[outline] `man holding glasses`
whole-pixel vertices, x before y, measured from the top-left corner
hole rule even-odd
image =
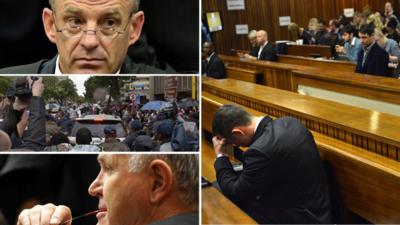
[[[105,73],[113,74],[124,73],[149,73],[158,74],[164,72],[154,68],[140,64],[135,64],[126,54],[129,46],[135,43],[140,36],[144,21],[144,13],[138,10],[140,0],[49,0],[52,9],[44,8],[42,17],[45,33],[50,41],[57,45],[58,55],[50,60],[44,60],[28,65],[7,68],[0,70],[0,73],[70,74]]]

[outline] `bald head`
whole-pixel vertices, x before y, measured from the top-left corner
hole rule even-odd
[[[132,11],[134,11],[134,12],[139,10],[139,8],[140,0],[128,0],[126,1],[131,1],[133,3],[133,7]],[[55,1],[57,0],[49,0],[49,3],[52,9],[55,9]],[[97,0],[87,0],[90,1],[94,2]],[[58,0],[56,1],[61,1],[59,0]]]
[[[12,145],[11,141],[7,133],[1,130],[0,131],[0,151],[6,151],[11,149]]]
[[[203,47],[202,45],[202,50],[203,54],[207,56],[207,57],[212,54],[215,50],[214,44],[211,42],[204,42]]]
[[[264,45],[268,40],[268,33],[264,30],[261,30],[257,31],[257,44],[260,46]]]

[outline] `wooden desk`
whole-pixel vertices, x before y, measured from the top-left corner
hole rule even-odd
[[[216,175],[214,167],[215,155],[215,153],[212,144],[207,141],[203,138],[202,141],[202,147],[201,152],[202,162],[201,160],[202,167],[202,171],[201,175],[207,179],[208,181],[213,182],[216,180]]]
[[[215,187],[202,188],[202,224],[258,224],[234,204],[220,193]]]
[[[275,62],[255,60],[246,59],[233,56],[219,55],[221,59],[225,64],[227,66],[245,69],[250,70],[261,71],[263,74],[262,84],[268,86],[277,88],[285,90],[296,91],[292,83],[292,70],[316,70],[313,67],[291,64]]]
[[[338,192],[337,199],[333,200],[342,202],[345,207],[353,212],[374,223],[399,223],[400,221],[400,191],[400,163],[368,151],[363,150],[355,146],[311,130],[320,153],[327,166],[333,169],[329,177],[332,183],[337,185],[330,187],[333,192]],[[207,111],[202,111],[202,117],[207,119],[203,119],[202,124],[203,129],[209,131],[210,123],[215,112],[213,109],[217,109],[223,104],[237,104],[209,93],[204,92],[202,98],[202,108],[207,108]],[[256,116],[262,115],[263,113],[247,107],[242,107],[247,111]]]
[[[232,102],[248,107],[275,117],[290,116],[298,118],[307,128],[322,134],[345,142],[376,153],[395,160],[400,160],[400,155],[399,151],[400,145],[400,117],[359,108],[324,100],[267,87],[260,85],[229,79],[216,80],[204,78],[202,82],[202,90],[209,93]],[[209,109],[202,107],[203,111],[207,112]]]
[[[227,66],[225,67],[226,77],[228,78],[250,82],[255,83],[260,83],[261,85],[263,78],[263,73],[260,71],[251,70],[239,68],[237,67]]]
[[[287,45],[288,49],[288,55],[302,56],[306,57],[310,57],[313,55],[320,55],[323,57],[328,58],[328,59],[332,57],[332,50],[330,46],[316,45]]]
[[[308,66],[318,68],[327,71],[332,71],[330,70],[345,72],[354,72],[356,67],[356,64],[352,62],[346,61],[331,60],[325,59],[318,59],[307,57],[302,56],[284,55],[279,55],[278,57],[278,61],[282,63],[294,64],[297,65]]]
[[[347,63],[334,61],[330,69],[327,68],[327,61],[319,62],[308,58],[309,63],[301,63],[301,65],[286,63],[271,62],[241,59],[236,57],[220,55],[221,59],[228,65],[232,67],[249,69],[263,72],[263,81],[261,84],[279,89],[292,91],[297,93],[298,85],[304,85],[337,92],[371,99],[388,103],[400,104],[400,80],[398,79],[354,73],[349,69],[352,65]]]
[[[400,80],[398,79],[389,78],[378,76],[356,74],[352,72],[344,72],[339,73],[335,71],[328,70],[302,71],[293,71],[293,84],[296,90],[298,85],[304,85],[333,91],[366,98],[389,103],[400,104]]]

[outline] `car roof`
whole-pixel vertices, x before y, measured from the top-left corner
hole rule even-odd
[[[121,118],[117,116],[105,114],[101,114],[97,115],[87,115],[83,117],[75,119],[78,121],[96,120],[101,121],[121,121]]]

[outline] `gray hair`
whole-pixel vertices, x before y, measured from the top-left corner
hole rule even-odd
[[[132,1],[133,5],[132,11],[135,12],[139,10],[140,0],[129,0]],[[49,0],[49,3],[52,9],[54,10],[55,4],[55,0]]]
[[[199,173],[198,175],[199,166],[198,155],[192,154],[135,154],[130,156],[128,166],[130,172],[140,172],[154,160],[159,159],[164,161],[170,166],[176,180],[178,188],[181,194],[180,193],[181,200],[189,205],[197,205],[198,201],[199,179]]]
[[[251,30],[248,34],[248,38],[251,39],[252,38],[256,38],[257,31],[255,30]]]

